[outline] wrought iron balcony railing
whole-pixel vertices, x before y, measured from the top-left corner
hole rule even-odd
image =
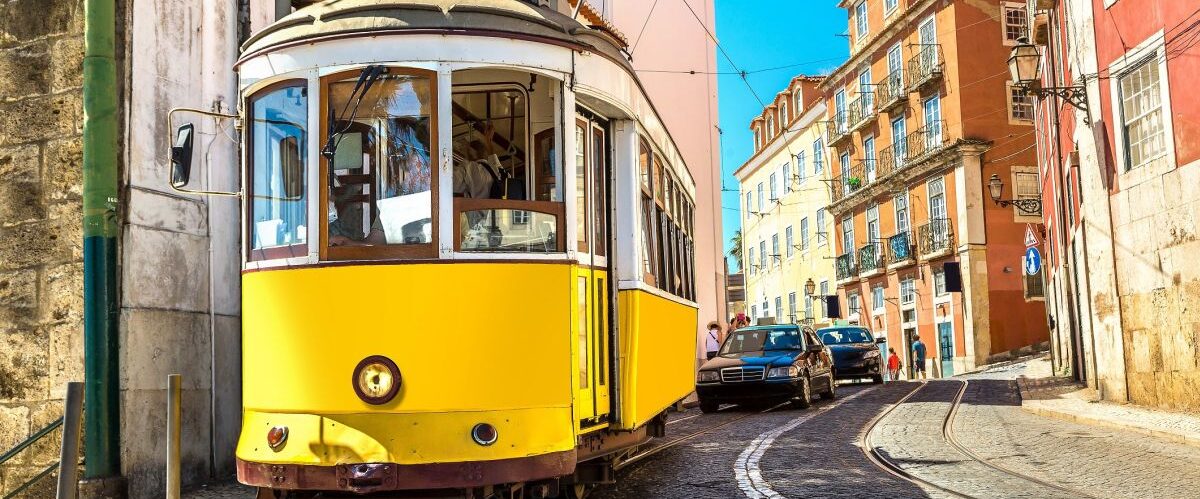
[[[855,252],[851,249],[848,253],[838,256],[835,261],[836,265],[836,277],[839,281],[855,277],[858,275],[857,261]]]
[[[836,202],[846,197],[867,185],[866,169],[864,162],[858,162],[853,165],[847,170],[842,171],[833,181],[833,201]]]
[[[920,254],[924,257],[942,252],[949,251],[952,247],[953,232],[950,220],[942,218],[929,220],[930,221],[918,227],[918,242]]]
[[[844,139],[849,137],[851,131],[848,119],[849,114],[847,110],[843,109],[834,111],[833,121],[828,128],[826,140],[828,145],[833,145],[840,142]]]
[[[875,101],[880,111],[888,111],[906,102],[908,93],[907,89],[903,80],[903,71],[897,70],[892,72],[875,85]]]
[[[915,260],[912,237],[909,231],[902,231],[893,235],[888,238],[887,249],[888,254],[887,259],[887,264],[894,264],[902,262]]]
[[[927,155],[943,149],[949,142],[944,120],[939,120],[928,123],[922,128],[910,133],[904,143],[907,160],[910,164],[923,158]]]
[[[867,124],[874,115],[873,96],[869,93],[863,93],[848,104],[847,110],[849,131],[853,131],[858,129]]]
[[[884,268],[885,262],[882,246],[879,242],[872,242],[862,247],[858,250],[859,260],[859,269],[861,274],[866,274]]]
[[[939,44],[927,44],[919,45],[920,49],[908,62],[908,91],[913,92],[918,91],[926,85],[941,80],[944,69],[944,65]]]

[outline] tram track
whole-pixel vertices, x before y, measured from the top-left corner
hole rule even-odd
[[[673,438],[664,443],[652,446],[646,449],[636,452],[629,457],[624,459],[613,467],[614,471],[618,471],[666,450],[698,437],[731,425],[751,417],[767,413],[791,404],[791,401],[778,404],[759,411],[751,411],[715,425],[701,429],[685,435]],[[695,415],[668,422],[668,424],[679,422],[701,416]],[[731,406],[719,410],[718,413],[726,413],[739,406]]]
[[[878,426],[886,420],[891,414],[919,392],[929,386],[930,382],[926,381],[871,420],[863,434],[860,447],[868,459],[879,468],[900,479],[918,486],[939,491],[953,497],[968,499],[976,499],[978,496],[941,485],[915,475],[906,470],[899,464],[885,456],[881,449],[873,444],[873,436]],[[1096,498],[1095,496],[1050,482],[1012,469],[999,464],[972,451],[961,443],[955,435],[954,421],[969,384],[968,380],[954,380],[962,384],[954,396],[942,424],[942,436],[944,441],[957,452],[974,462],[1001,473],[1038,486],[1053,489],[1070,497]]]

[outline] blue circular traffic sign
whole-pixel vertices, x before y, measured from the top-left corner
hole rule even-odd
[[[1024,256],[1023,263],[1024,273],[1029,276],[1037,275],[1041,271],[1042,263],[1040,253],[1036,247],[1032,247],[1027,249]]]

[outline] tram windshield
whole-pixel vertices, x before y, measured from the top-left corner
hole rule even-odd
[[[334,142],[328,180],[328,246],[431,245],[433,238],[433,180],[431,160],[431,115],[432,99],[430,77],[389,73],[365,88],[357,77],[330,83],[328,89],[329,140]]]

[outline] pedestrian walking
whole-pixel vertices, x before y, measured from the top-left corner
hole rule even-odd
[[[900,359],[894,349],[895,348],[889,348],[889,356],[887,362],[887,367],[890,381],[895,381],[899,380],[901,365]]]
[[[912,344],[914,379],[918,377],[923,380],[927,379],[925,362],[926,364],[926,345],[921,341],[919,336],[914,336],[914,343]]]
[[[708,324],[708,330],[706,338],[706,345],[707,359],[711,359],[715,357],[720,347],[720,326],[718,322],[713,321]]]

